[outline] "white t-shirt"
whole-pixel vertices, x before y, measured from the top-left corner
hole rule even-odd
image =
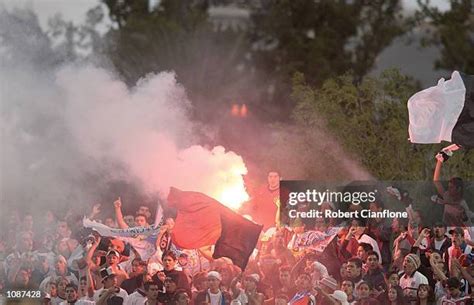
[[[147,299],[146,295],[143,295],[137,291],[136,291],[128,295],[125,305],[144,305]]]
[[[64,302],[65,302],[65,300],[59,297],[55,297],[51,298],[51,305],[58,305]]]
[[[441,248],[446,239],[447,238],[442,239],[441,241],[437,241],[436,239],[434,240],[435,248],[435,249],[439,251]]]
[[[119,237],[119,239],[125,242],[127,242],[139,253],[140,257],[144,260],[148,260],[155,252],[156,251],[155,244],[151,243],[150,240],[146,239],[142,239],[129,237]]]
[[[213,293],[209,291],[210,303],[212,305],[220,305],[222,294],[220,290],[217,294],[213,294]]]
[[[406,274],[400,277],[399,283],[401,288],[403,289],[405,295],[409,296],[413,296],[416,297],[417,290],[420,284],[428,284],[428,280],[424,275],[417,271],[415,271],[415,273],[410,277]]]
[[[239,289],[240,291],[238,296],[231,301],[239,301],[241,305],[242,304],[247,304],[248,302],[248,297],[244,290],[243,289]]]

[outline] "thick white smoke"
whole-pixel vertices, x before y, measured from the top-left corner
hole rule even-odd
[[[142,78],[134,88],[128,89],[125,84],[103,69],[87,65],[76,64],[63,67],[44,78],[34,71],[16,74],[0,75],[7,90],[2,90],[1,98],[5,105],[2,109],[2,142],[7,149],[2,156],[2,169],[9,173],[3,176],[2,187],[8,198],[15,201],[17,192],[33,192],[29,198],[43,198],[42,192],[55,192],[45,197],[49,200],[64,200],[81,187],[77,185],[63,185],[74,172],[80,178],[98,164],[116,163],[121,165],[120,170],[113,172],[112,167],[108,167],[110,178],[137,180],[143,184],[145,190],[150,193],[158,192],[165,197],[170,186],[204,192],[225,201],[221,190],[236,187],[245,195],[242,175],[246,174],[247,170],[241,157],[220,147],[210,150],[198,145],[193,145],[193,134],[195,126],[190,122],[186,114],[190,106],[183,87],[177,84],[173,72],[164,72]],[[234,199],[225,203],[236,204]],[[87,194],[88,189],[80,189]]]
[[[220,190],[241,186],[244,191],[242,177],[247,171],[242,158],[232,152],[226,152],[222,146],[210,150],[198,145],[193,145],[193,130],[197,127],[188,120],[186,113],[190,106],[184,90],[176,81],[173,73],[165,72],[145,77],[130,91],[125,84],[118,80],[104,70],[89,66],[83,67],[75,67],[69,66],[58,72],[56,81],[65,105],[65,120],[82,152],[97,160],[111,158],[129,166],[131,174],[139,178],[150,192],[157,191],[166,194],[170,186],[203,192],[223,200]]]
[[[46,207],[64,214],[69,206],[87,206],[109,196],[123,196],[120,188],[110,188],[110,181],[121,181],[134,185],[135,191],[165,197],[169,187],[173,186],[187,190],[201,191],[233,206],[246,198],[242,176],[248,172],[241,157],[220,147],[210,148],[201,147],[196,136],[198,126],[191,123],[187,114],[191,106],[184,88],[178,84],[173,72],[164,72],[146,76],[131,88],[109,71],[83,62],[69,63],[51,48],[48,38],[39,28],[36,17],[29,11],[16,11],[12,14],[0,10],[0,58],[0,99],[1,103],[0,116],[1,141],[0,158],[0,200],[2,207],[23,207],[33,211]],[[124,202],[125,205],[137,205],[139,202]]]
[[[242,176],[248,172],[241,157],[220,147],[203,147],[197,136],[201,125],[192,123],[188,116],[191,106],[184,88],[178,84],[173,72],[163,72],[144,76],[135,86],[128,86],[109,70],[82,62],[70,63],[52,47],[47,37],[41,30],[34,14],[22,11],[11,14],[0,10],[0,119],[1,137],[0,160],[0,201],[2,205],[32,207],[41,206],[55,208],[73,205],[89,205],[105,198],[112,203],[111,196],[124,196],[122,187],[111,187],[109,182],[123,181],[137,187],[133,191],[165,196],[170,186],[203,192],[234,207],[247,198]],[[253,173],[262,174],[261,180],[254,182],[255,186],[265,183],[265,171],[271,168],[279,168],[286,179],[308,179],[331,180],[341,177],[364,179],[370,177],[362,167],[352,161],[326,132],[318,129],[313,136],[305,136],[305,130],[296,130],[287,124],[277,128],[254,119],[232,124],[216,110],[211,109],[219,119],[208,125],[227,130],[221,138],[245,155]],[[138,204],[138,202],[124,202],[124,206]]]

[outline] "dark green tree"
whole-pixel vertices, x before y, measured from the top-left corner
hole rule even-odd
[[[406,22],[401,16],[401,1],[395,0],[373,1],[340,1],[324,0],[320,1],[302,0],[282,0],[280,1],[261,1],[260,6],[255,8],[253,16],[253,26],[250,37],[254,47],[255,62],[259,70],[264,75],[263,79],[268,79],[267,85],[276,88],[274,96],[278,101],[278,97],[286,98],[289,91],[289,80],[294,72],[303,72],[309,84],[320,86],[326,79],[343,74],[349,70],[353,71],[353,77],[359,81],[373,66],[377,55],[392,42],[394,38],[406,31]]]
[[[435,67],[439,69],[454,70],[458,70],[470,74],[474,74],[474,2],[471,0],[450,0],[451,10],[443,11],[432,5],[426,0],[418,0],[421,9],[417,12],[418,22],[429,25],[424,27],[427,29],[424,41],[427,45],[435,45],[439,47],[441,51],[441,56],[435,63]]]
[[[117,70],[131,86],[139,79],[150,72],[175,71],[179,82],[183,84],[197,109],[194,113],[198,118],[208,121],[211,113],[224,106],[228,109],[228,104],[234,100],[246,100],[250,90],[245,90],[245,84],[251,83],[245,57],[247,46],[244,29],[221,26],[209,20],[207,1],[165,0],[160,2],[159,7],[149,8],[148,1],[121,1],[105,0],[112,20],[118,25],[109,31],[106,37],[108,42],[105,51]]]

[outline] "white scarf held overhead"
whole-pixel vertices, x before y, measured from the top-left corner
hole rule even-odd
[[[143,235],[148,236],[158,232],[160,229],[153,226],[151,227],[136,227],[124,229],[117,229],[109,227],[101,223],[91,220],[84,216],[83,223],[84,228],[90,228],[98,232],[102,236],[112,237],[116,236],[123,237],[133,237],[137,235]]]
[[[161,205],[158,205],[158,207],[155,220],[155,224],[149,227],[136,227],[124,229],[117,229],[109,227],[101,223],[91,220],[86,217],[83,218],[83,226],[86,228],[90,228],[98,232],[101,236],[116,237],[134,237],[138,235],[149,236],[158,234],[163,223],[163,211]]]

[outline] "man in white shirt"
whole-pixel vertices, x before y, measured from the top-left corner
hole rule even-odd
[[[441,222],[436,222],[433,227],[433,231],[434,235],[431,241],[431,246],[432,250],[436,250],[440,252],[441,253],[445,253],[445,252],[451,245],[451,241],[446,235],[446,229],[445,225]]]
[[[428,284],[428,279],[424,275],[417,271],[421,263],[420,258],[415,254],[411,253],[406,255],[404,259],[403,266],[404,274],[400,276],[399,284],[403,291],[405,296],[410,300],[416,300],[417,296],[417,290],[420,284]]]
[[[196,296],[194,304],[197,305],[202,305],[203,303],[213,305],[229,305],[231,300],[231,296],[228,292],[220,290],[220,284],[222,280],[221,274],[216,271],[210,271],[207,275],[208,289],[200,292]]]
[[[128,296],[127,292],[121,288],[117,286],[117,280],[116,275],[113,271],[111,267],[101,269],[100,273],[102,280],[103,288],[95,291],[94,296],[94,301],[96,301],[98,305],[105,304],[113,303],[118,305],[125,304]]]

